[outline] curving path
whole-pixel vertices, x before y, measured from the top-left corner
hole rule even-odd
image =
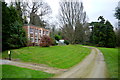
[[[83,61],[69,69],[59,69],[51,67],[45,66],[47,65],[39,64],[32,64],[19,62],[6,60],[1,60],[0,58],[0,64],[6,64],[13,65],[17,66],[31,69],[38,70],[50,73],[52,73],[56,74],[56,76],[52,78],[64,78],[62,79],[67,78],[108,78],[106,66],[104,59],[104,57],[102,53],[97,48],[91,47],[87,47],[91,49],[92,49],[91,52]],[[84,47],[86,47],[85,45]]]
[[[48,73],[59,74],[67,70],[65,69],[59,69],[47,66],[48,65],[40,64],[35,64],[25,63],[13,61],[5,60],[0,59],[0,63],[2,66],[2,64],[15,65],[15,66],[27,68],[35,70],[43,71]]]
[[[92,50],[90,54],[91,55],[89,55],[81,62],[77,65],[68,70],[68,71],[54,77],[55,78],[107,78],[108,77],[107,73],[106,64],[105,63],[103,54],[96,48],[92,47],[87,47],[89,48],[93,49]],[[86,47],[85,45],[84,47]]]

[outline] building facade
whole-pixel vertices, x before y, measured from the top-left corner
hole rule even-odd
[[[40,45],[41,39],[42,36],[45,35],[49,36],[50,35],[50,31],[46,29],[37,27],[35,26],[23,26],[23,27],[25,30],[27,34],[26,34],[28,38],[29,42],[29,44],[38,45]]]

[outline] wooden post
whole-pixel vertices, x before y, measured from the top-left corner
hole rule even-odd
[[[8,51],[9,59],[10,61],[11,59],[11,51]]]

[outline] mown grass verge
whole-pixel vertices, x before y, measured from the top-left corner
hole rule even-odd
[[[108,71],[111,78],[118,78],[118,75],[120,75],[120,73],[118,73],[118,49],[116,48],[97,48],[100,49],[104,56],[106,64],[107,64]]]
[[[89,54],[91,50],[87,48],[83,47],[80,45],[69,45],[65,46],[60,46],[44,47],[26,47],[18,49],[15,49],[11,50],[12,54],[12,59],[16,59],[20,61],[33,63],[44,64],[45,64],[52,67],[63,68],[61,69],[69,68],[75,65],[81,61],[83,59]],[[7,50],[6,52],[5,50],[2,54],[2,58],[8,58]]]
[[[55,74],[51,74],[44,72],[35,70],[24,68],[19,67],[10,65],[2,65],[2,78],[49,78],[53,76]]]

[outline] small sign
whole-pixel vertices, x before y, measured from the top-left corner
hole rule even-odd
[[[8,54],[10,54],[10,51],[8,51]]]

